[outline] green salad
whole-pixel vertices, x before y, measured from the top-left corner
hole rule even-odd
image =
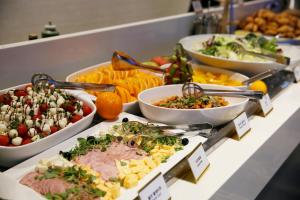
[[[232,44],[233,42],[243,46],[245,50],[254,52],[258,53],[271,54],[281,54],[282,50],[278,46],[276,43],[276,39],[267,39],[262,36],[258,36],[252,33],[250,33],[244,37],[238,38],[240,37],[220,36],[214,36],[202,44],[203,48],[198,50],[200,52],[207,55],[219,57],[229,59],[235,60],[250,61],[265,61],[263,58],[257,57],[253,55],[245,53],[234,48]]]

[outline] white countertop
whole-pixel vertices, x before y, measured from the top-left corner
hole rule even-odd
[[[232,175],[260,148],[297,110],[300,106],[300,83],[296,84],[293,84],[279,93],[276,97],[272,99],[273,111],[266,117],[254,116],[249,119],[252,130],[248,133],[239,141],[229,138],[224,139],[221,143],[219,147],[209,154],[208,158],[211,164],[210,166],[196,184],[192,183],[189,173],[184,179],[177,179],[169,188],[172,198],[172,199],[179,200],[185,199],[192,200],[207,199],[211,198]],[[269,180],[272,177],[268,177]],[[253,187],[257,187],[255,184]],[[279,166],[283,163],[280,163]]]

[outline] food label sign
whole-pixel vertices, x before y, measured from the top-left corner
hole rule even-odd
[[[206,155],[202,145],[198,146],[198,147],[191,155],[187,160],[192,172],[195,179],[196,181],[200,177],[209,165],[209,162]]]
[[[261,100],[259,100],[259,103],[260,105],[264,116],[266,116],[273,108],[271,100],[268,94],[266,94],[266,96],[265,94]]]
[[[161,173],[159,173],[154,179],[143,188],[140,190],[139,195],[139,199],[142,200],[166,200],[170,199],[170,194],[168,190],[167,186],[163,177]]]
[[[237,135],[240,138],[245,134],[251,129],[249,123],[247,116],[245,112],[244,112],[238,116],[238,117],[233,120],[233,121]]]

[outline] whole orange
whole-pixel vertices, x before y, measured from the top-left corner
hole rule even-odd
[[[102,118],[112,120],[110,119],[115,119],[122,111],[122,101],[120,97],[115,93],[111,92],[101,92],[99,93],[98,93],[96,101],[97,112]]]

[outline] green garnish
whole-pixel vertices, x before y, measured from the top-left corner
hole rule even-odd
[[[177,146],[181,146],[179,137],[175,136],[166,135],[163,131],[156,126],[152,124],[145,124],[135,121],[128,121],[130,122],[123,123],[120,125],[115,125],[112,130],[122,136],[126,142],[126,136],[135,135],[135,137],[140,138],[140,141],[138,146],[146,152],[149,153],[157,144],[173,146],[173,145]]]
[[[224,106],[228,104],[224,99],[219,97],[215,97],[203,95],[204,96],[198,97],[192,96],[184,97],[180,97],[176,96],[168,98],[164,100],[158,102],[153,105],[155,105],[161,107],[171,108],[184,109],[193,109],[206,108],[209,104],[210,106],[208,107],[217,107]]]
[[[99,149],[102,151],[106,151],[107,148],[116,137],[112,135],[108,134],[106,134],[106,135],[98,137],[93,140],[88,140],[84,138],[78,138],[78,142],[79,142],[77,146],[68,152],[71,154],[71,159],[72,159],[78,156],[87,154],[90,151],[94,149]]]
[[[88,172],[84,170],[79,167],[73,166],[74,167],[60,168],[57,167],[53,168],[49,168],[42,176],[38,177],[39,180],[46,179],[59,178],[64,180],[68,182],[68,183],[75,184],[75,186],[71,188],[65,190],[65,192],[52,194],[48,193],[44,196],[48,199],[69,199],[67,198],[71,196],[69,195],[83,194],[87,194],[93,198],[105,196],[106,192],[92,186],[93,183],[96,178],[96,177],[92,175],[87,173]]]

